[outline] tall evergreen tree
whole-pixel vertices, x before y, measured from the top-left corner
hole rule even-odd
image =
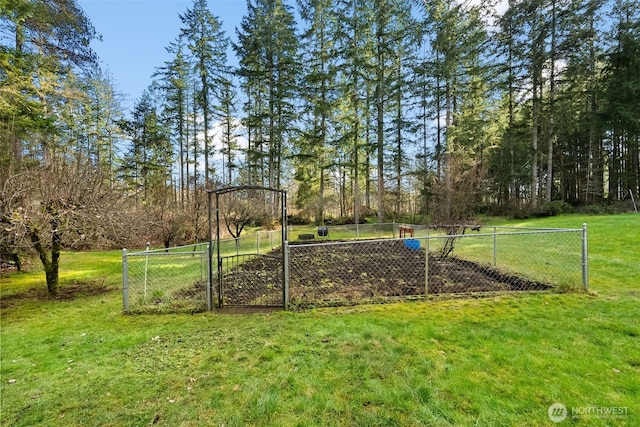
[[[302,101],[303,115],[302,131],[296,153],[296,178],[300,183],[298,194],[298,202],[310,202],[317,197],[315,217],[318,224],[324,224],[324,207],[326,182],[328,178],[327,170],[336,164],[335,159],[331,152],[332,138],[332,122],[336,107],[336,64],[337,54],[335,45],[337,18],[332,8],[330,0],[299,0],[298,3],[301,17],[305,25],[302,38],[303,61],[306,66],[303,75],[300,96]]]
[[[167,51],[172,57],[164,66],[158,69],[155,75],[160,77],[160,86],[165,94],[164,115],[170,123],[173,135],[177,140],[175,144],[178,150],[178,157],[180,197],[181,206],[184,207],[185,199],[188,200],[190,189],[189,183],[190,179],[189,143],[189,123],[188,104],[190,95],[189,86],[192,82],[188,57],[184,51],[184,39],[180,36],[167,47]]]
[[[219,107],[219,100],[215,100],[213,97],[223,84],[223,79],[226,68],[226,53],[229,41],[222,29],[219,19],[210,12],[207,0],[194,0],[193,7],[180,16],[183,26],[181,34],[185,39],[194,59],[194,70],[199,79],[199,91],[197,95],[197,103],[203,117],[204,171],[205,186],[209,187],[213,181],[213,172],[211,167],[212,145],[210,130],[217,106]]]
[[[122,137],[118,124],[124,116],[122,109],[122,95],[114,88],[111,74],[96,67],[87,77],[87,81],[84,87],[87,95],[87,101],[83,107],[83,114],[86,118],[85,123],[87,124],[86,135],[90,138],[91,150],[93,154],[93,161],[96,166],[104,175],[108,181],[110,188],[115,188],[116,172],[119,153],[119,143]]]
[[[49,137],[56,127],[56,112],[49,103],[64,96],[65,79],[70,71],[74,73],[95,63],[95,55],[90,46],[90,42],[97,37],[95,30],[75,0],[30,1],[24,0],[13,0],[0,3],[0,23],[3,33],[9,37],[2,40],[13,40],[13,45],[3,45],[0,51],[0,60],[3,66],[0,72],[2,97],[0,104],[0,118],[4,158],[19,163],[25,153],[46,163],[50,161],[52,142]],[[28,133],[32,133],[30,138],[24,138]]]
[[[239,133],[239,124],[237,116],[238,110],[236,107],[237,94],[236,89],[233,83],[231,73],[227,73],[222,82],[220,89],[220,123],[221,135],[220,139],[221,145],[220,152],[223,157],[223,167],[224,177],[222,181],[227,185],[233,184],[235,180],[234,175],[240,166],[238,162],[239,146],[238,141]]]
[[[125,153],[121,170],[121,177],[127,183],[130,190],[134,192],[138,201],[141,194],[143,204],[153,204],[154,191],[163,191],[166,186],[170,185],[173,161],[173,148],[170,141],[170,129],[161,122],[157,104],[154,98],[154,87],[149,87],[134,107],[133,118],[122,122],[121,127],[130,139],[130,146]]]
[[[611,136],[608,149],[608,161],[609,183],[608,194],[609,200],[617,200],[626,196],[630,190],[637,195],[640,190],[640,5],[626,0],[617,0],[613,9],[613,14],[615,25],[613,32],[615,43],[608,55],[604,82],[606,106],[602,112]]]
[[[250,129],[250,146],[253,151],[266,165],[266,171],[262,168],[260,180],[271,188],[280,187],[283,176],[286,152],[290,148],[286,145],[292,137],[298,115],[296,104],[299,76],[300,63],[298,55],[299,41],[296,34],[295,21],[292,11],[282,0],[249,0],[247,4],[249,12],[244,18],[238,35],[239,41],[235,47],[240,63],[239,74],[243,80],[243,86],[247,97],[246,122]],[[271,202],[271,213],[275,212],[277,204],[274,198]]]
[[[247,13],[241,22],[240,28],[236,30],[238,41],[232,45],[238,57],[239,65],[237,73],[240,78],[240,85],[245,95],[243,124],[246,130],[248,145],[246,151],[247,180],[250,185],[264,185],[264,164],[263,146],[264,136],[263,119],[266,115],[264,98],[266,98],[266,77],[262,71],[263,62],[261,44],[259,33],[261,30],[257,26],[262,24],[261,16],[263,12],[251,0],[247,0]]]

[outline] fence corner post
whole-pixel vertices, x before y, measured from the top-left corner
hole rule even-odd
[[[583,286],[585,290],[589,289],[588,264],[588,241],[587,224],[583,222],[582,229],[582,276]]]
[[[125,313],[128,312],[128,274],[127,253],[127,249],[123,247],[122,252],[122,264],[123,268],[122,272],[123,290],[123,310]]]
[[[429,291],[429,261],[430,239],[428,235],[425,239],[425,299],[427,298]]]
[[[213,267],[212,262],[213,253],[211,244],[207,244],[206,249],[206,270],[207,268],[206,276],[207,278],[205,290],[205,295],[207,310],[208,312],[214,311],[213,294]]]
[[[290,254],[289,249],[289,245],[287,239],[283,243],[283,300],[284,310],[287,311],[289,304],[289,278],[290,280],[289,271],[289,258]]]
[[[496,267],[497,263],[497,227],[494,226],[493,229],[493,266]]]

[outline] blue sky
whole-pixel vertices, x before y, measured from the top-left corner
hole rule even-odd
[[[151,82],[151,74],[169,58],[165,49],[178,36],[181,25],[179,15],[192,8],[193,0],[78,0],[78,3],[103,39],[103,42],[95,41],[93,47],[100,59],[102,68],[109,71],[115,81],[114,86],[124,95],[126,100],[123,106],[129,109]],[[220,19],[227,35],[235,40],[235,28],[239,26],[242,18],[246,11],[246,0],[207,0],[212,13]]]

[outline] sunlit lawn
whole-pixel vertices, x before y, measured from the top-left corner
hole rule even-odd
[[[569,409],[568,419],[557,425],[640,425],[640,229],[640,215],[566,216],[508,223],[521,226],[577,228],[589,223],[590,292],[523,294],[482,299],[421,302],[248,315],[188,314],[123,316],[120,287],[120,252],[63,254],[62,288],[85,287],[96,291],[69,299],[51,300],[30,288],[44,289],[43,274],[16,274],[1,278],[1,426],[61,425],[165,425],[237,425],[437,425],[535,426],[553,425],[546,412],[552,403],[562,403]],[[623,414],[603,416],[602,409],[626,408]],[[584,408],[601,408],[600,414],[586,414]]]

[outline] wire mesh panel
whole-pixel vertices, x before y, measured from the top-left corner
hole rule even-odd
[[[466,237],[459,239],[459,243],[454,249],[454,256],[477,262],[490,263],[499,268],[502,272],[520,277],[530,278],[537,281],[550,284],[559,289],[567,289],[576,288],[582,286],[582,230],[568,229],[528,229],[508,227],[489,227],[478,230],[474,236],[473,232]]]
[[[408,295],[419,295],[424,293],[424,260],[419,251],[408,249],[401,240],[387,240],[344,242],[339,243],[290,245],[290,298],[293,304],[346,300],[351,301],[382,297]]]
[[[222,286],[218,287],[222,290],[221,301],[223,306],[276,306],[281,307],[283,303],[283,275],[281,249],[268,254],[250,254],[222,257]]]
[[[401,227],[411,229],[416,235],[425,236],[430,227],[423,225],[411,225],[396,223],[370,223],[366,224],[327,225],[320,227],[326,229],[326,233],[319,233],[314,236],[323,240],[354,239],[375,239],[403,237],[400,233]],[[307,235],[310,231],[309,226],[289,226],[289,233],[290,241],[294,241],[299,240],[301,235]]]
[[[129,312],[164,312],[187,311],[200,311],[206,309],[207,261],[207,248],[199,245],[189,247],[173,248],[169,250],[158,250],[125,254],[123,260],[125,266],[124,289],[124,311]]]
[[[263,254],[268,253],[282,246],[282,233],[280,229],[267,231],[260,231],[256,233],[245,233],[237,238],[220,239],[220,253],[222,257],[235,255],[248,254]]]
[[[517,291],[539,291],[554,288],[572,288],[581,286],[581,230],[526,230],[515,233],[504,229],[492,228],[488,230],[477,228],[470,234],[434,235],[427,237],[290,245],[290,298],[293,305],[317,305],[362,302],[397,297]]]

